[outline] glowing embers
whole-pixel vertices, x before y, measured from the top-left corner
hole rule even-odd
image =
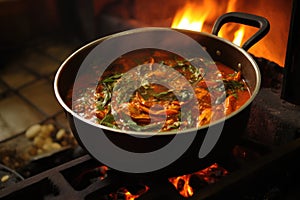
[[[200,189],[207,185],[215,183],[224,176],[228,174],[229,173],[227,170],[216,163],[204,169],[194,173],[186,175],[170,178],[169,177],[169,181],[172,183],[182,196],[187,197],[191,197],[194,193],[195,192]]]
[[[134,200],[139,197],[143,194],[147,192],[149,188],[148,186],[138,185],[134,187],[128,187],[130,188],[123,187],[119,189],[115,192],[112,193],[108,195],[110,200]]]
[[[169,178],[166,180],[161,179],[155,180],[157,179],[152,180],[150,176],[148,180],[132,180],[127,177],[129,182],[126,181],[125,177],[125,181],[122,186],[105,196],[106,199],[111,200],[139,200],[150,199],[154,197],[160,197],[160,195],[165,195],[169,198],[170,197],[178,198],[178,196],[182,196],[187,198],[192,196],[197,193],[201,192],[201,188],[202,189],[207,186],[215,183],[219,181],[222,177],[226,176],[229,172],[218,164],[216,162],[210,166],[206,168],[194,173],[176,177]],[[149,186],[144,183],[149,183]],[[173,190],[174,186],[176,189]]]
[[[99,166],[97,162],[93,160],[89,160],[86,162],[82,163],[82,165],[74,166],[70,169],[62,171],[62,174],[74,189],[74,195],[81,193],[82,196],[86,196],[85,200],[138,200],[161,199],[161,198],[165,199],[192,198],[196,197],[196,195],[201,195],[202,191],[205,195],[206,187],[215,184],[229,173],[225,168],[216,163],[204,169],[198,171],[194,173],[176,177],[168,178],[162,175],[148,176],[144,175],[140,176],[119,172],[109,168],[103,165]],[[230,167],[230,173],[232,170]]]

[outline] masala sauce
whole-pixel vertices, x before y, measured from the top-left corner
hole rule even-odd
[[[198,127],[208,124],[213,121],[223,118],[241,107],[250,97],[251,93],[242,77],[241,73],[219,62],[206,61],[200,58],[194,58],[187,60],[173,53],[164,50],[154,49],[140,49],[128,53],[115,60],[96,81],[92,80],[88,83],[89,78],[84,77],[81,87],[75,89],[71,88],[67,97],[67,101],[70,107],[79,115],[96,123],[111,127],[125,130],[144,131],[156,130],[158,126],[160,131],[184,130],[187,127]],[[192,120],[181,121],[181,115],[194,116],[196,109],[199,114],[196,124],[192,124]],[[186,104],[190,108],[188,113],[181,113],[181,106]],[[94,67],[95,71],[94,75],[100,72],[96,70],[101,68],[100,65]],[[133,85],[139,86],[133,90],[126,90]],[[197,103],[192,103],[193,98],[197,98]],[[191,86],[194,91],[190,91]]]

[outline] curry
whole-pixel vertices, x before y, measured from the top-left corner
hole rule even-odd
[[[143,131],[161,131],[159,132],[182,130],[191,127],[199,127],[224,117],[237,110],[250,98],[251,94],[245,81],[240,71],[236,71],[232,68],[221,63],[210,61],[200,58],[185,59],[182,57],[168,51],[156,49],[140,49],[125,54],[111,63],[103,73],[98,70],[102,66],[95,66],[93,75],[99,76],[95,82],[87,76],[79,80],[79,87],[74,88],[70,88],[66,101],[73,111],[82,117],[102,125],[124,130]],[[189,108],[188,112],[182,110],[183,105]],[[192,120],[196,115],[196,121]]]

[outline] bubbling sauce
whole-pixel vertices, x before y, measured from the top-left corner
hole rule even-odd
[[[237,110],[249,99],[251,95],[249,88],[244,80],[240,71],[236,71],[230,67],[219,62],[207,61],[200,58],[194,58],[186,60],[182,57],[168,51],[156,49],[140,49],[125,54],[117,59],[102,73],[97,69],[101,69],[100,65],[94,67],[94,73],[81,76],[78,80],[77,88],[70,88],[69,92],[66,98],[68,104],[72,110],[82,117],[102,125],[124,130],[143,131],[156,131],[160,132],[176,130],[182,130],[193,127],[199,127],[225,117],[231,113]],[[89,76],[97,76],[96,81]],[[183,109],[184,106],[189,109]]]

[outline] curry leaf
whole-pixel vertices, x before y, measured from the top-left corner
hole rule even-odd
[[[172,93],[173,90],[170,90],[166,91],[158,93],[154,93],[153,96],[157,98],[163,97],[171,93]]]
[[[229,81],[227,80],[222,81],[224,82],[225,89],[228,90],[244,90],[245,88],[244,89],[244,84],[240,82],[232,80]]]
[[[114,125],[113,124],[115,120],[114,121],[114,116],[111,114],[106,114],[105,116],[99,123],[103,125],[108,124]]]
[[[122,77],[123,74],[122,73],[120,74],[116,74],[107,78],[102,81],[103,83],[107,83],[114,82],[118,79]]]

